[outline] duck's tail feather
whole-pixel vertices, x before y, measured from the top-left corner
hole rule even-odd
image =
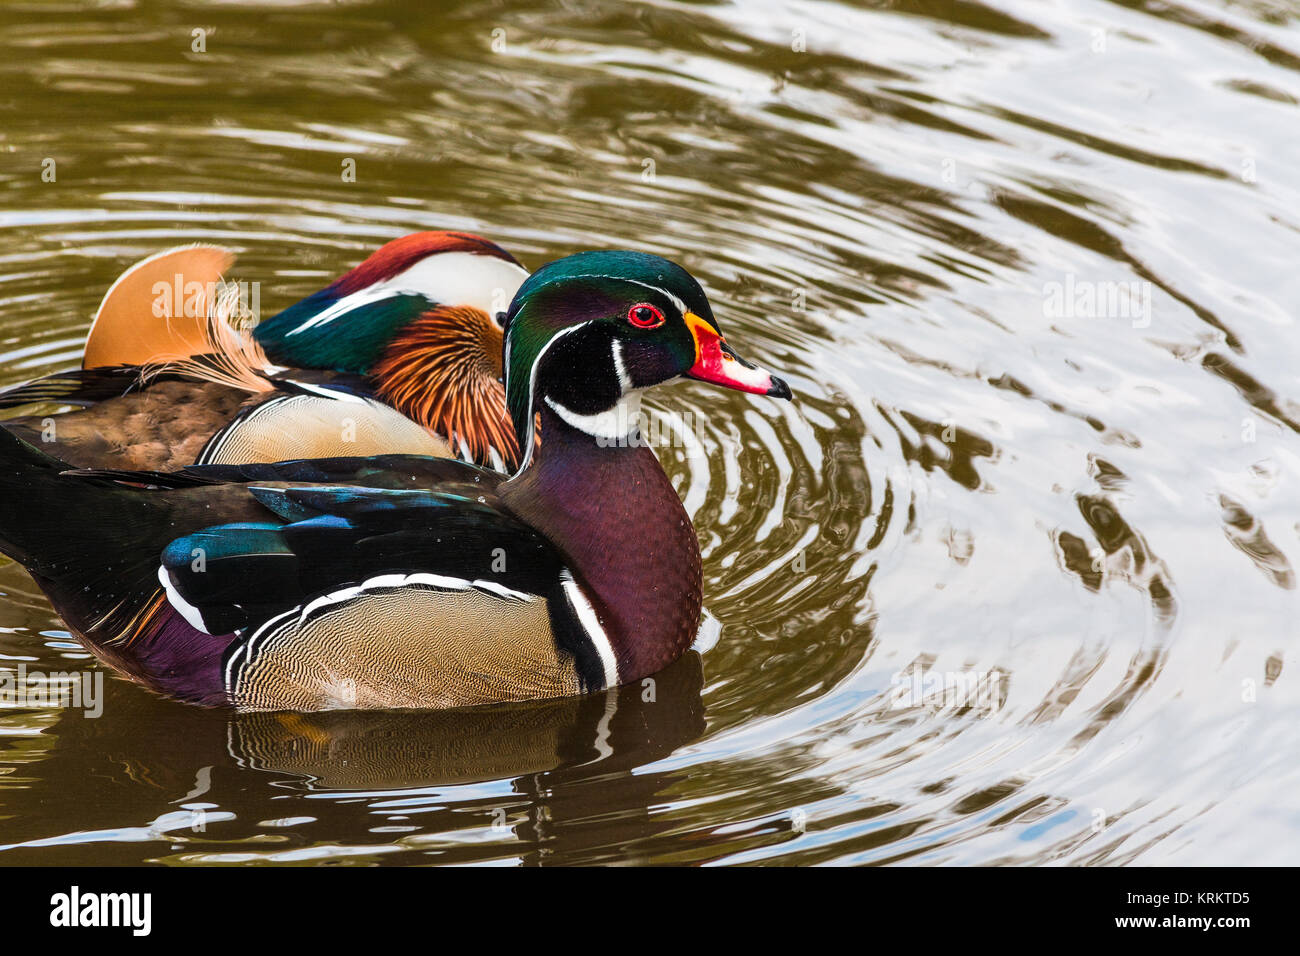
[[[56,373],[31,381],[0,390],[0,409],[15,408],[31,404],[51,404],[87,406],[128,393],[137,383],[140,369],[113,367],[90,369],[79,369]]]
[[[47,455],[10,432],[0,428],[0,551],[22,564],[35,577],[65,619],[92,642],[110,644],[130,640],[141,615],[154,603],[159,589],[157,570],[161,551],[173,536],[170,503],[165,495],[153,494],[103,478],[84,478],[66,474],[68,465]]]

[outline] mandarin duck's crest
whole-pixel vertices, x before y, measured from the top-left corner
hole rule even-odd
[[[496,244],[472,234],[450,232],[422,232],[392,240],[330,285],[256,326],[256,339],[274,362],[313,368],[329,368],[365,374],[379,361],[399,331],[417,318],[440,306],[457,306],[475,309],[494,318],[506,305],[528,273],[513,256]]]

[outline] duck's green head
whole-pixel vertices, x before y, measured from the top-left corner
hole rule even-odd
[[[571,424],[604,439],[623,437],[613,432],[628,426],[627,404],[647,388],[685,376],[752,393],[791,399],[787,383],[742,359],[725,341],[702,288],[685,269],[661,257],[630,251],[592,251],[569,256],[542,267],[523,283],[511,304],[506,318],[505,361],[507,400],[527,467],[530,456],[534,414],[545,404]]]

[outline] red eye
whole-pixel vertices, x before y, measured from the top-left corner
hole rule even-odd
[[[629,323],[636,327],[646,329],[658,327],[664,323],[665,319],[663,314],[656,306],[646,303],[642,303],[633,306],[629,309],[628,316]]]

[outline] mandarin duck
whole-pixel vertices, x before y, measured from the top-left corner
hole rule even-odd
[[[500,316],[528,272],[502,247],[472,234],[442,231],[412,234],[389,242],[335,282],[244,333],[230,326],[223,313],[238,306],[239,287],[221,283],[234,260],[229,251],[211,246],[185,247],[151,257],[130,268],[108,291],[88,335],[82,367],[0,392],[0,409],[47,401],[82,407],[59,415],[11,418],[0,425],[77,466],[164,470],[196,463],[229,463],[396,452],[458,457],[503,469],[518,464],[517,446],[506,410],[502,382]]]
[[[600,250],[553,261],[525,280],[510,305],[505,324],[505,393],[522,460],[512,476],[456,460],[405,455],[190,467],[174,473],[68,469],[13,434],[0,432],[0,549],[27,567],[74,633],[105,662],[154,689],[185,701],[253,710],[445,708],[588,693],[638,680],[666,667],[690,646],[700,625],[702,577],[697,535],[676,491],[637,427],[644,390],[685,377],[761,395],[791,398],[786,383],[740,358],[725,341],[702,288],[683,268],[654,255]],[[544,441],[530,441],[538,415]]]

